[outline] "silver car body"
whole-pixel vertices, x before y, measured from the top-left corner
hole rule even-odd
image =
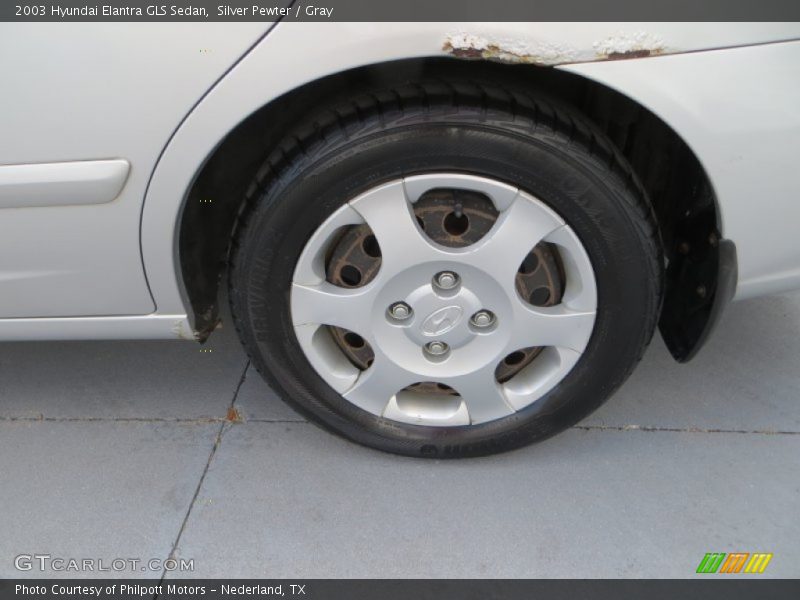
[[[47,24],[0,24],[0,108],[0,340],[94,338],[195,338],[189,301],[182,282],[178,251],[178,227],[186,196],[200,168],[223,139],[244,118],[281,95],[324,76],[355,67],[406,58],[443,56],[516,62],[569,71],[619,91],[654,112],[688,144],[704,167],[717,198],[721,233],[736,244],[738,259],[737,299],[800,288],[800,244],[796,235],[800,214],[800,171],[797,167],[800,128],[800,23],[488,23],[357,23]]]

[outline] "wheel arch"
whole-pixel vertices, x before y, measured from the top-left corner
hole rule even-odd
[[[449,58],[416,58],[378,63],[349,69],[305,82],[255,109],[219,139],[183,191],[180,207],[176,213],[172,240],[174,289],[164,297],[167,303],[178,302],[188,310],[199,339],[211,333],[218,319],[220,281],[225,273],[232,232],[248,187],[262,161],[304,116],[340,95],[396,81],[412,81],[421,77],[473,77],[520,83],[577,106],[603,130],[626,156],[645,185],[657,216],[668,260],[666,299],[659,326],[670,350],[678,360],[687,360],[697,351],[720,309],[732,295],[730,276],[723,295],[716,293],[722,255],[733,258],[733,288],[735,284],[735,251],[719,253],[721,218],[710,180],[696,155],[675,130],[649,109],[618,91],[582,75],[534,65],[509,65],[483,60],[460,61]],[[143,225],[143,250],[147,268],[147,216],[152,221],[157,210],[148,215],[146,204]],[[158,291],[153,290],[161,310]],[[681,252],[689,243],[689,252]],[[154,280],[148,267],[148,279]]]

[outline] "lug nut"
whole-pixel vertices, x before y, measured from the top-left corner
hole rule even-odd
[[[437,274],[434,278],[434,282],[440,289],[449,290],[454,288],[458,285],[459,277],[456,273],[449,271],[444,271]]]
[[[405,320],[409,318],[413,312],[410,306],[404,302],[396,302],[389,307],[389,314],[394,318],[398,320]]]
[[[471,318],[471,323],[476,327],[481,328],[485,328],[491,326],[495,322],[496,318],[494,314],[490,311],[486,310],[480,310],[474,314]]]
[[[441,356],[447,353],[450,347],[445,343],[440,341],[433,341],[426,344],[424,348],[427,353],[433,356]]]

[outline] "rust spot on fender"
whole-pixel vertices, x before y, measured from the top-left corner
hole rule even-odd
[[[639,31],[619,32],[592,45],[598,60],[622,60],[642,58],[663,54],[666,50],[665,44],[661,37],[650,32]]]
[[[624,52],[613,52],[607,55],[607,60],[621,60],[638,58],[642,58],[651,56],[658,53],[652,50],[648,49],[640,49],[638,50],[632,50]]]
[[[510,64],[523,64],[548,65],[542,58],[533,55],[510,53],[502,49],[498,46],[491,44],[482,49],[474,48],[458,48],[446,43],[442,49],[457,58],[469,60],[487,60]]]
[[[473,48],[454,48],[449,43],[445,43],[443,50],[451,54],[455,57],[465,59],[479,59],[483,58],[483,51]]]
[[[442,50],[457,58],[469,60],[487,60],[511,64],[530,64],[542,66],[548,66],[570,62],[574,60],[576,54],[570,46],[534,41],[509,39],[499,40],[493,40],[474,34],[460,33],[448,36],[443,45]]]
[[[467,60],[486,60],[512,64],[529,64],[541,66],[552,66],[572,63],[643,58],[666,53],[666,45],[660,36],[647,31],[620,31],[592,44],[576,47],[567,42],[557,42],[515,37],[499,38],[471,33],[460,33],[448,35],[443,44],[442,50],[454,57]]]

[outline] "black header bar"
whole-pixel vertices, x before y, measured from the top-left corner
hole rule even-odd
[[[476,22],[499,21],[604,21],[608,22],[663,21],[800,21],[800,2],[796,0],[455,0],[184,0],[160,3],[152,0],[3,0],[0,4],[0,21],[54,22],[63,21],[133,22],[277,21],[353,21],[357,22],[428,21],[455,21]]]

